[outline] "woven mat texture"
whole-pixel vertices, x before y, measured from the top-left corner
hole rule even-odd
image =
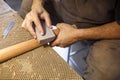
[[[11,59],[5,62],[0,64],[0,80],[82,80],[82,78],[66,63],[51,47],[47,46],[43,46],[38,48],[21,55]],[[23,20],[22,19],[17,13],[13,12],[11,12],[4,14],[0,15],[0,49],[16,44],[30,39],[32,38],[28,32],[24,30],[20,27]],[[12,20],[14,20],[16,21],[14,26],[10,32],[9,33],[6,39],[3,39],[3,32],[7,26]]]

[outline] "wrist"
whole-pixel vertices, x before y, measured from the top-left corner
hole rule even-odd
[[[74,37],[77,41],[82,40],[84,40],[84,33],[85,33],[84,29],[77,29],[77,27],[75,24],[71,26],[75,28],[74,35],[76,36]]]
[[[43,0],[33,0],[31,9],[37,9],[35,8],[43,7]]]
[[[76,32],[76,37],[78,41],[81,40],[85,40],[86,39],[85,36],[85,31],[86,33],[85,29],[77,29]]]

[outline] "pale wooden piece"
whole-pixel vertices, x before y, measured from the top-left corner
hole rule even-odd
[[[0,63],[10,59],[21,54],[25,53],[25,52],[35,49],[35,48],[42,46],[43,44],[45,44],[44,42],[43,43],[40,43],[41,42],[35,39],[28,40],[28,41],[22,42],[15,45],[9,46],[9,47],[0,50]],[[52,31],[53,31],[57,37],[58,33],[59,33],[59,30],[57,29]],[[46,39],[47,41],[50,41]],[[48,38],[49,39],[49,38]],[[51,40],[51,39],[50,40]]]
[[[11,46],[0,50],[0,62],[2,62],[12,58],[26,52],[38,47],[42,45],[43,44],[40,44],[37,40],[33,39],[27,41]]]

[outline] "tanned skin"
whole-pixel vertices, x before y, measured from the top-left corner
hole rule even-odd
[[[57,46],[64,47],[69,46],[69,45],[74,43],[80,40],[86,40],[93,39],[91,40],[102,39],[120,39],[120,25],[116,22],[109,22],[111,23],[107,23],[103,25],[94,27],[93,28],[81,29],[77,29],[73,27],[74,26],[69,24],[63,23],[59,23],[56,25],[60,31],[60,32],[55,41],[51,43],[51,46]],[[41,34],[42,36],[44,33],[40,22],[40,18],[41,19],[45,20],[46,23],[49,28],[51,28],[51,20],[49,14],[44,8],[42,5],[42,4],[44,0],[33,0],[33,4],[32,5],[31,10],[26,16],[23,22],[22,27],[30,32],[33,37],[36,38],[36,35],[32,27],[32,23],[34,22],[36,26],[37,26],[39,31]]]

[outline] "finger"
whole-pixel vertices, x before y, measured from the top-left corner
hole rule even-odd
[[[46,24],[50,29],[51,27],[51,20],[49,14],[46,14],[45,16],[45,20]]]
[[[56,40],[51,43],[52,48],[54,46],[59,46],[60,42],[60,41],[56,39]]]
[[[32,26],[32,23],[28,23],[27,27],[28,25],[28,30],[33,37],[34,38],[36,38],[36,34]]]
[[[23,28],[25,25],[25,19],[22,23],[21,27]]]
[[[46,12],[45,12],[39,16],[43,19],[45,19],[46,26],[47,25],[50,29],[52,27],[51,24],[51,20],[49,14]]]
[[[21,27],[25,29],[26,29],[26,18],[22,23]]]
[[[44,35],[44,32],[41,24],[39,19],[37,15],[34,17],[34,22],[36,26],[37,27],[39,32],[40,32],[41,35]]]
[[[33,37],[34,38],[36,39],[37,38],[35,33],[33,29],[31,28],[29,28],[29,31],[30,33]]]

